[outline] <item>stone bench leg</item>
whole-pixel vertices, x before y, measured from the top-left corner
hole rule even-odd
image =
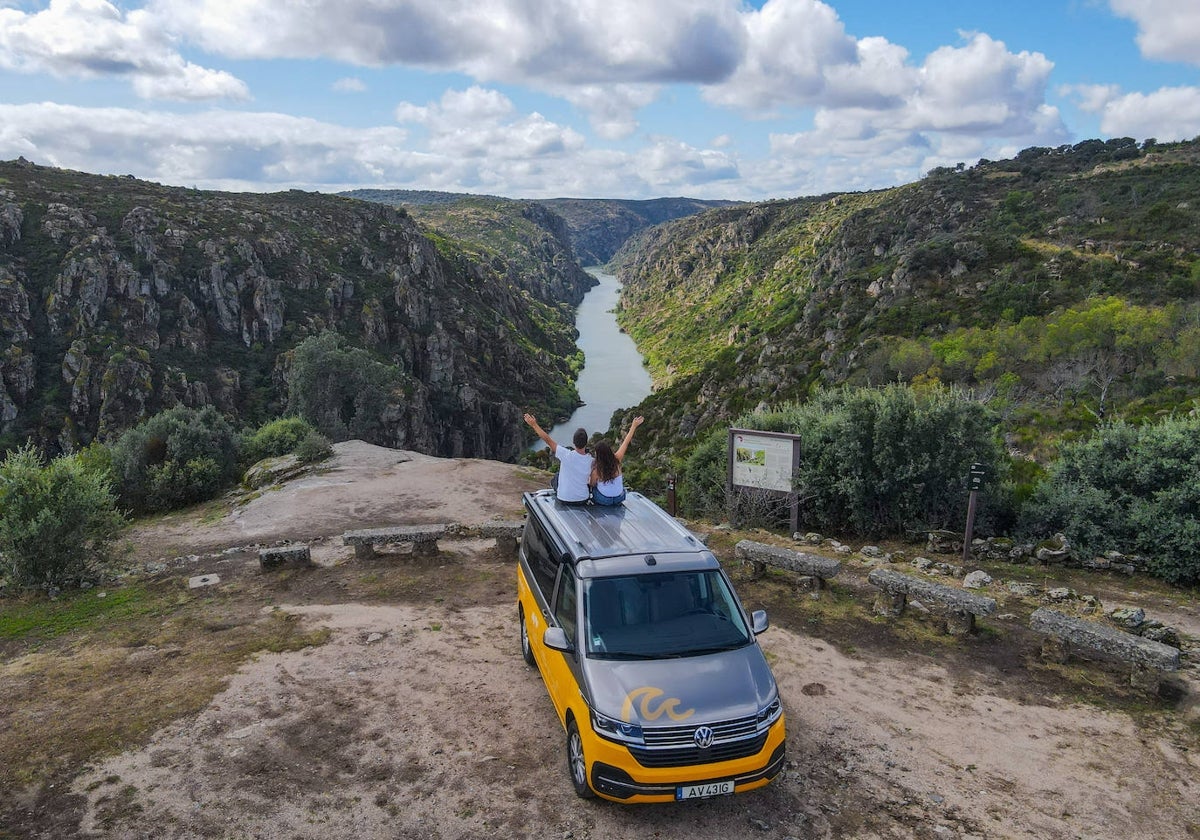
[[[750,576],[752,580],[757,580],[761,578],[765,575],[766,568],[766,564],[760,561],[747,560],[749,561],[745,561],[750,567]]]
[[[498,550],[504,553],[511,554],[516,554],[518,549],[518,541],[515,537],[505,536],[500,536],[495,538],[495,545]]]
[[[822,578],[818,576],[803,575],[797,579],[796,588],[799,593],[808,593],[813,598],[819,598],[820,593],[824,590],[828,588],[827,582]]]
[[[359,543],[354,546],[356,559],[364,560],[374,558],[376,555],[373,545],[369,543]]]
[[[905,609],[907,600],[907,596],[902,593],[895,594],[884,591],[880,591],[874,603],[874,611],[878,614],[893,617],[898,617],[902,615]]]
[[[975,615],[969,612],[963,611],[951,611],[947,616],[946,623],[947,633],[952,636],[960,636],[973,634],[975,630]]]
[[[412,552],[413,556],[426,557],[436,556],[439,552],[438,544],[436,540],[427,540],[413,543]]]

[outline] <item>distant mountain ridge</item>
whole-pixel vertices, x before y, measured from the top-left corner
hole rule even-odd
[[[731,201],[694,199],[678,197],[643,200],[562,198],[539,200],[504,199],[496,196],[465,194],[418,190],[359,189],[340,193],[349,197],[410,208],[420,214],[421,210],[437,210],[459,203],[474,205],[485,203],[493,205],[510,202],[521,205],[536,203],[548,208],[565,220],[572,248],[581,265],[604,265],[632,235],[651,226],[692,215],[712,208],[729,206],[738,203]]]

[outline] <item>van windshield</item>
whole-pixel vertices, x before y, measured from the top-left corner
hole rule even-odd
[[[590,579],[585,582],[584,592],[585,634],[587,655],[598,658],[621,659],[647,659],[701,655],[745,646],[753,641],[735,597],[723,576],[715,570],[661,573]]]

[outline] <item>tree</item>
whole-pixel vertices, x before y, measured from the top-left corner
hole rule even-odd
[[[176,406],[152,417],[122,435],[112,447],[112,474],[122,503],[135,511],[168,510],[210,498],[219,490],[233,483],[237,475],[238,457],[238,437],[228,420],[212,405],[196,410],[185,406]]]
[[[110,546],[126,520],[117,509],[115,498],[101,471],[89,470],[74,456],[59,457],[46,466],[31,444],[11,452],[0,465],[0,569],[16,586],[52,588],[77,585],[88,578],[96,565],[107,558]]]
[[[362,348],[343,347],[343,339],[336,333],[326,332],[304,340],[294,349],[288,377],[289,411],[300,416],[329,438],[336,441],[359,438],[370,441],[379,438],[389,406],[399,399],[398,389],[404,382],[403,373],[398,367],[384,363]]]

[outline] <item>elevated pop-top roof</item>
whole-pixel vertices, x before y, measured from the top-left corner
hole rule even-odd
[[[524,503],[528,510],[546,524],[573,560],[683,553],[694,553],[707,550],[700,541],[672,517],[640,493],[629,492],[623,505],[613,507],[564,505],[558,502],[552,489],[524,494]]]

